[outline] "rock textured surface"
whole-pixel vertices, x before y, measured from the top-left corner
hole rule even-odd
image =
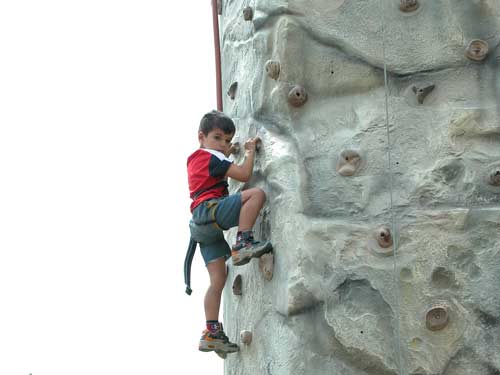
[[[224,296],[225,328],[232,341],[238,342],[241,330],[252,331],[252,345],[241,345],[241,351],[225,359],[225,375],[264,375],[333,374],[492,375],[500,373],[500,0],[418,0],[417,10],[401,11],[399,0],[253,0],[223,0],[221,27],[223,85],[227,91],[233,82],[238,82],[237,96],[224,98],[224,111],[235,120],[239,142],[257,134],[264,140],[256,161],[253,179],[245,186],[231,181],[231,191],[257,185],[265,190],[269,198],[256,226],[257,236],[271,239],[275,247],[271,277],[265,277],[257,260],[237,269],[229,263],[229,281]],[[233,295],[230,285],[236,275],[243,275],[243,295]],[[250,6],[254,12],[250,21],[243,18],[242,11]]]

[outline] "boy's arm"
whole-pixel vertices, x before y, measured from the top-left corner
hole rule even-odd
[[[252,175],[255,155],[256,149],[256,143],[261,140],[257,137],[248,140],[245,144],[245,159],[241,165],[237,165],[232,163],[227,172],[225,177],[230,177],[241,182],[245,182],[249,181]]]

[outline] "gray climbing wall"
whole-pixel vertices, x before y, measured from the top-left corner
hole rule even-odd
[[[229,280],[224,296],[224,317],[227,334],[241,345],[241,351],[225,360],[225,375],[372,374],[400,374],[489,375],[500,374],[500,31],[500,0],[341,0],[222,0],[221,31],[224,111],[235,120],[239,142],[258,134],[263,140],[252,181],[246,186],[231,181],[231,191],[260,185],[268,194],[268,202],[256,226],[257,235],[271,239],[275,246],[274,256],[236,268],[229,263]],[[232,283],[239,274],[242,281],[233,294]]]

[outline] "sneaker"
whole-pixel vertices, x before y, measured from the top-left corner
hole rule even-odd
[[[233,265],[238,266],[243,265],[247,263],[253,258],[259,258],[264,254],[269,252],[273,249],[272,244],[268,241],[255,241],[252,234],[245,238],[242,236],[238,238],[236,244],[233,246],[231,254],[233,263]]]
[[[230,342],[228,338],[225,334],[223,330],[221,324],[221,328],[217,332],[213,333],[208,330],[204,330],[201,338],[199,344],[199,350],[205,352],[216,351],[219,355],[225,353],[231,353],[239,351],[238,345]]]

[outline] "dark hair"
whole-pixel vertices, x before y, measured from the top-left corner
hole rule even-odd
[[[207,136],[209,132],[216,128],[220,129],[226,134],[231,134],[235,133],[235,126],[233,121],[227,116],[222,112],[217,111],[213,110],[203,116],[200,122],[199,131],[202,131],[205,136]]]

